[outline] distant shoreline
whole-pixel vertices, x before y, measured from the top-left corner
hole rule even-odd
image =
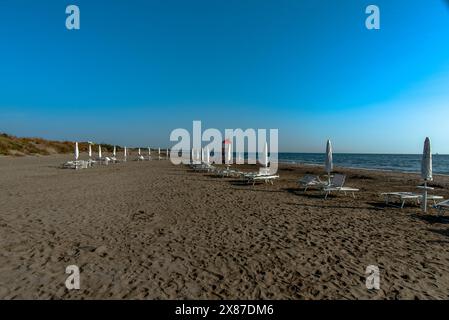
[[[405,171],[390,169],[382,169],[372,168],[356,167],[340,166],[336,165],[338,166],[334,166],[334,168],[339,169],[337,168],[352,170],[372,171],[375,172],[397,173],[403,174],[420,175],[420,172]],[[324,167],[324,165],[309,163],[299,163],[283,162],[279,162],[279,164],[284,165],[291,165],[300,167],[303,166],[308,166],[316,168],[317,167]],[[435,176],[442,176],[444,177],[449,176],[449,174],[435,173],[432,174]]]

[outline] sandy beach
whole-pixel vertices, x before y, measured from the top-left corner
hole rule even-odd
[[[361,189],[356,199],[338,194],[325,201],[319,191],[311,190],[304,194],[297,185],[297,180],[306,173],[323,174],[323,168],[297,165],[282,165],[279,171],[281,178],[272,185],[245,186],[232,178],[220,178],[209,174],[192,172],[187,166],[174,166],[168,160],[125,163],[76,171],[57,168],[62,162],[72,159],[70,155],[36,157],[0,157],[0,299],[414,299],[449,299],[449,222],[437,217],[434,208],[425,216],[417,205],[410,203],[403,209],[386,207],[379,193],[389,191],[415,191],[420,182],[419,175],[363,170],[335,169],[348,175],[346,184]],[[81,269],[81,289],[69,291],[65,286],[65,267],[74,264]],[[380,269],[380,291],[368,291],[365,286],[365,270],[368,265],[377,265]],[[435,176],[433,193],[449,199],[449,177]]]

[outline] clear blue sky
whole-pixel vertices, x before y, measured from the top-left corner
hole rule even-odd
[[[0,53],[0,131],[22,136],[39,136],[55,139],[90,140],[130,145],[169,146],[169,134],[175,127],[191,128],[192,120],[203,120],[203,127],[226,128],[279,128],[280,151],[305,152],[322,152],[327,138],[332,138],[336,152],[420,153],[425,136],[432,137],[434,152],[449,153],[449,7],[444,0],[422,0],[418,1],[386,0],[367,1],[357,0],[189,0],[107,1],[1,0],[0,5],[0,35],[2,42]],[[381,8],[381,31],[368,31],[365,27],[365,6],[375,3]],[[81,31],[68,31],[65,27],[65,6],[76,3],[81,9]]]

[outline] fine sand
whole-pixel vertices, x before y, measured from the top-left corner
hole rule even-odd
[[[221,178],[203,173],[195,173],[185,166],[174,166],[168,161],[130,162],[76,171],[57,168],[71,156],[48,156],[44,157],[0,158],[0,299],[230,299],[449,299],[449,220],[436,217],[437,212],[433,209],[425,216],[413,202],[403,209],[385,207],[379,193],[387,191],[417,191],[416,186],[420,183],[418,175],[357,170],[335,169],[348,175],[347,184],[361,189],[356,199],[342,195],[332,196],[326,201],[318,191],[300,192],[296,180],[306,173],[322,173],[322,168],[306,166],[282,166],[279,172],[281,179],[270,185],[243,186],[231,178]],[[81,271],[81,289],[69,291],[65,287],[67,265],[78,265]],[[365,285],[365,270],[370,264],[380,267],[380,291],[369,291]],[[436,194],[449,198],[449,177],[436,176],[434,184]]]

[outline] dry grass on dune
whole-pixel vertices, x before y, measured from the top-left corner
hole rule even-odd
[[[72,153],[74,143],[69,141],[53,141],[40,138],[23,138],[1,133],[0,136],[0,155],[20,156],[31,155],[40,155],[63,154]],[[86,152],[88,148],[88,142],[80,142],[79,147],[81,152]],[[108,144],[102,144],[103,150],[112,152],[113,146]]]

